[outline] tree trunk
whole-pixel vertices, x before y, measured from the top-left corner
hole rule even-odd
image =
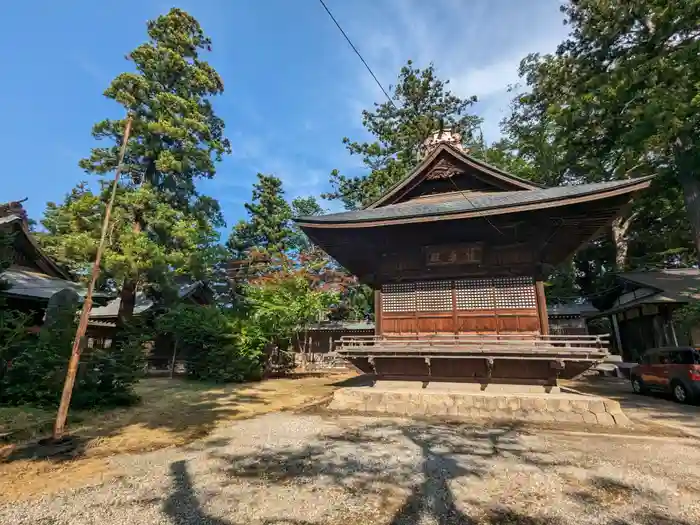
[[[689,170],[680,169],[678,177],[680,183],[683,189],[684,199],[687,213],[689,221],[693,230],[693,237],[696,250],[696,259],[700,254],[700,180]]]
[[[612,237],[615,248],[615,267],[617,271],[622,271],[627,267],[627,263],[629,244],[627,236],[633,217],[630,218],[620,217],[615,218],[612,224]]]
[[[124,280],[120,294],[120,303],[117,318],[117,328],[118,330],[124,327],[132,319],[135,307],[137,287],[137,279],[128,278]]]
[[[138,281],[137,275],[125,278],[120,294],[120,303],[117,318],[117,333],[132,319],[135,306]],[[136,217],[132,226],[133,233],[140,233],[143,229],[142,221],[140,217]]]

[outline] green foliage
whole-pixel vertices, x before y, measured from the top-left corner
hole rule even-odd
[[[229,238],[228,246],[235,258],[239,259],[248,257],[253,249],[259,252],[270,254],[282,253],[290,247],[292,209],[284,198],[284,193],[281,180],[273,175],[266,175],[258,173],[258,181],[253,185],[252,201],[244,205],[248,214],[248,221],[241,220],[233,229]]]
[[[123,289],[119,326],[132,315],[135,290],[153,283],[162,284],[172,274],[187,274],[197,278],[212,267],[218,235],[215,229],[225,224],[217,201],[199,194],[194,183],[199,179],[215,176],[215,165],[231,148],[224,134],[224,123],[213,110],[210,98],[223,93],[223,83],[217,72],[200,56],[211,49],[211,42],[194,18],[182,10],[172,9],[168,14],[148,22],[148,40],[126,56],[136,69],[116,76],[104,94],[124,107],[133,120],[131,137],[127,145],[119,191],[107,240],[108,246],[104,258],[102,284]],[[81,184],[59,206],[50,202],[43,222],[48,234],[40,235],[40,241],[50,254],[84,276],[93,261],[109,191],[110,173],[117,167],[119,151],[123,142],[127,118],[101,120],[93,128],[94,139],[110,142],[108,146],[94,148],[90,156],[79,163],[82,168],[101,177],[102,191],[94,194]]]
[[[558,269],[552,277],[554,284],[550,290],[555,296],[571,286],[586,295],[602,293],[611,283],[611,272],[629,269],[694,265],[700,245],[700,177],[697,172],[700,156],[698,97],[700,86],[700,67],[696,59],[699,50],[700,2],[635,0],[621,4],[610,0],[580,0],[561,7],[572,32],[553,55],[530,55],[521,62],[520,73],[524,83],[515,94],[510,115],[503,123],[504,138],[500,143],[510,155],[516,155],[529,165],[533,179],[551,185],[619,180],[649,174],[657,175],[650,190],[641,196],[627,212],[615,221],[611,230],[577,254],[571,267]]]
[[[164,275],[190,275],[202,277],[215,258],[217,233],[210,221],[202,220],[188,212],[172,207],[161,199],[156,189],[149,184],[144,184],[137,188],[119,187],[108,235],[108,240],[102,259],[102,283],[112,280],[120,281],[131,275],[140,275],[143,282],[152,282]],[[109,195],[109,190],[106,186],[100,194],[93,194],[85,185],[79,185],[68,195],[62,205],[49,203],[42,224],[47,232],[38,236],[44,249],[59,262],[67,264],[80,275],[87,275],[94,260],[99,239],[103,214]],[[135,229],[134,224],[138,221],[144,226]]]
[[[357,282],[353,282],[344,288],[341,293],[338,304],[332,308],[328,318],[331,320],[359,320],[372,319],[374,314],[374,290],[370,287]]]
[[[700,23],[700,2],[636,0],[620,4],[611,0],[582,0],[567,4],[562,9],[571,28],[570,37],[563,42],[555,55],[527,57],[521,64],[521,72],[529,89],[515,97],[513,114],[506,122],[506,131],[513,147],[524,155],[533,155],[534,162],[565,182],[593,182],[626,178],[647,174],[658,174],[654,194],[661,194],[659,199],[642,199],[629,214],[622,238],[614,240],[622,254],[616,261],[618,267],[627,266],[625,242],[640,255],[629,253],[637,265],[680,263],[673,256],[686,253],[691,240],[698,244],[700,223],[700,202],[697,197],[700,181],[696,170],[700,160],[700,114],[698,110],[700,83],[700,66],[696,58],[700,49],[697,29]],[[673,224],[679,234],[663,235],[659,229],[667,222]],[[685,223],[677,213],[682,207],[684,196],[690,221]],[[643,254],[652,252],[664,254],[648,262]],[[645,235],[644,228],[652,227],[653,236]],[[689,235],[689,225],[695,229],[695,235]]]
[[[266,340],[281,343],[290,343],[295,334],[303,330],[310,324],[324,319],[332,305],[337,303],[339,298],[338,292],[313,285],[302,270],[286,270],[269,275],[250,284],[246,290],[246,296],[251,306],[250,319],[259,326],[260,332]]]
[[[674,311],[673,316],[673,320],[681,326],[686,332],[690,333],[692,329],[700,326],[700,301],[694,301],[689,303],[688,303]]]
[[[314,196],[307,197],[299,197],[292,200],[291,205],[292,217],[301,217],[322,215],[325,211]],[[292,249],[302,253],[310,253],[314,250],[314,246],[305,234],[295,224],[291,224],[291,234],[289,244]]]
[[[38,406],[56,406],[60,399],[75,332],[75,309],[68,307],[59,309],[52,325],[44,328],[36,335],[28,335],[23,339],[0,384],[1,403],[14,405],[27,404]],[[76,408],[94,408],[115,406],[133,403],[136,399],[132,386],[138,379],[143,366],[143,346],[132,345],[114,349],[86,349],[81,360],[71,405]]]
[[[21,312],[9,309],[4,298],[0,295],[0,401],[3,397],[2,387],[7,368],[11,362],[21,350],[22,346],[30,336],[28,332],[30,316]],[[0,230],[0,275],[10,266],[11,260],[9,256],[13,243],[14,235]],[[0,278],[0,293],[7,288],[7,283]]]
[[[420,146],[434,131],[448,127],[461,133],[466,144],[474,140],[474,132],[480,122],[479,118],[469,113],[470,106],[476,102],[476,97],[462,99],[448,91],[448,81],[439,80],[431,63],[426,69],[415,68],[409,60],[401,70],[392,94],[392,102],[377,103],[372,111],[366,110],[362,112],[362,123],[375,140],[371,142],[356,142],[344,137],[343,142],[351,155],[360,155],[365,166],[370,172],[368,176],[348,177],[335,170],[331,174],[331,184],[334,190],[323,197],[341,200],[347,209],[358,209],[374,201],[390,187],[403,178],[417,165]]]
[[[211,381],[221,383],[260,379],[262,371],[262,362],[264,341],[254,325],[246,321],[232,317],[217,307],[206,307],[194,305],[181,305],[168,311],[156,320],[156,333],[163,335],[168,335],[177,347],[177,353],[180,359],[187,359],[187,374],[193,379]]]
[[[218,213],[218,206],[212,209],[197,208],[213,201],[192,203],[191,198],[196,195],[193,181],[199,177],[212,178],[215,173],[215,162],[221,160],[222,155],[230,152],[230,144],[224,136],[224,123],[215,114],[209,97],[224,93],[223,81],[215,70],[205,61],[200,58],[200,53],[211,50],[211,41],[203,32],[197,20],[182,10],[173,8],[168,14],[148,22],[149,41],[136,48],[126,57],[134,64],[136,71],[119,74],[103,94],[124,106],[134,118],[132,137],[127,148],[124,173],[135,184],[147,182],[176,207]],[[97,140],[107,139],[113,142],[112,146],[93,149],[91,156],[79,163],[86,171],[101,174],[112,172],[116,167],[126,121],[106,119],[95,125],[93,135]]]

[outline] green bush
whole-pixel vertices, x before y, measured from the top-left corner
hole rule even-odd
[[[260,379],[262,372],[262,359],[264,342],[253,326],[231,316],[215,306],[180,305],[166,312],[155,321],[156,332],[161,335],[169,335],[176,344],[178,357],[186,360],[188,376],[193,379],[211,381],[221,383]]]
[[[38,335],[28,336],[19,344],[19,348],[0,381],[0,403],[13,405],[28,404],[39,406],[57,406],[60,400],[76,327],[74,309],[66,307],[60,310],[51,326],[44,327]],[[137,399],[132,388],[142,372],[144,356],[142,346],[127,338],[127,343],[118,348],[102,349],[85,349],[82,355],[71,402],[72,408],[99,408],[129,404]]]

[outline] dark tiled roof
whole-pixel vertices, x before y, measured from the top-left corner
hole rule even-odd
[[[560,200],[576,197],[589,195],[633,185],[651,179],[649,177],[635,179],[570,186],[565,186],[534,190],[503,192],[480,196],[467,199],[463,196],[447,202],[417,203],[412,201],[377,208],[331,214],[319,216],[300,217],[296,221],[304,223],[348,223],[447,215],[472,211],[482,211],[515,206]]]
[[[548,306],[547,311],[549,317],[581,316],[588,315],[598,312],[598,309],[588,302],[584,302],[582,303],[575,303],[555,304]]]
[[[106,305],[101,307],[92,308],[90,315],[90,319],[99,318],[108,318],[117,317],[119,311],[121,300],[120,298],[115,298]],[[134,314],[138,315],[150,309],[155,303],[142,292],[137,292],[135,300]],[[185,283],[180,285],[178,289],[178,297],[183,298],[188,296],[201,286],[206,286],[200,280],[192,283]]]
[[[644,298],[642,302],[687,302],[700,299],[700,269],[688,268],[686,269],[666,269],[653,271],[628,272],[617,274],[620,278],[633,282],[646,288],[657,289],[659,293]]]

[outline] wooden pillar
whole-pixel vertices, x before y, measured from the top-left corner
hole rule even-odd
[[[544,289],[544,282],[538,279],[535,284],[536,290],[536,298],[538,311],[538,315],[540,323],[540,333],[543,335],[549,335],[549,325],[545,292]]]
[[[610,314],[611,325],[613,329],[615,340],[619,354],[619,355],[624,357],[619,326],[616,313]]]
[[[375,290],[374,295],[375,324],[375,335],[379,336],[382,335],[382,301],[381,290]]]
[[[453,279],[451,282],[452,308],[452,312],[453,331],[456,335],[459,333],[458,320],[457,304],[456,295],[456,283]]]

